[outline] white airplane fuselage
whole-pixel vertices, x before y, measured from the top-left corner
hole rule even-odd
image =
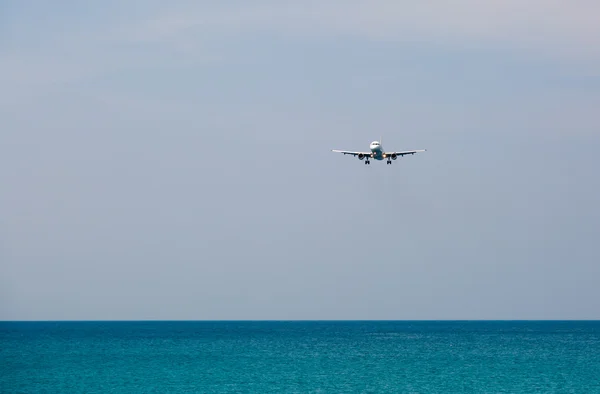
[[[373,141],[370,145],[370,149],[372,153],[372,158],[376,160],[382,160],[387,157],[386,156],[382,146],[380,142],[378,141]]]
[[[359,154],[358,157],[361,160],[365,160],[365,164],[369,164],[371,159],[381,161],[386,159],[388,164],[391,164],[392,160],[396,160],[398,156],[394,153],[389,153],[391,154],[386,153],[382,146],[381,141],[372,141],[369,147],[371,153],[367,155]]]

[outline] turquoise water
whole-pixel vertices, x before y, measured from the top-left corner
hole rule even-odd
[[[0,393],[164,393],[187,392],[210,393],[338,393],[363,392],[450,393],[464,392],[549,393],[600,393],[600,322],[357,322],[0,322]]]

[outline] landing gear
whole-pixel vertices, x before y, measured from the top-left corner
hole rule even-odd
[[[392,162],[389,158],[387,161],[388,166],[389,165],[393,164],[392,163]]]
[[[368,161],[367,159],[365,162],[365,165],[369,165],[370,163],[369,159]]]

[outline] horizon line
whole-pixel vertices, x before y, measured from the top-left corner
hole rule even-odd
[[[8,320],[0,319],[0,323],[10,323],[59,322],[599,322],[600,318],[592,319],[42,319],[36,320],[32,319],[24,320]]]

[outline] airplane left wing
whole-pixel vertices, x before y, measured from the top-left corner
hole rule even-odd
[[[332,150],[332,152],[341,153],[345,155],[349,154],[354,156],[361,155],[367,156],[371,155],[372,152],[358,152],[348,151],[336,150]]]
[[[389,156],[394,154],[398,156],[410,155],[408,154],[413,155],[416,153],[423,152],[427,150],[414,150],[410,151],[394,152],[385,152],[385,156]]]

